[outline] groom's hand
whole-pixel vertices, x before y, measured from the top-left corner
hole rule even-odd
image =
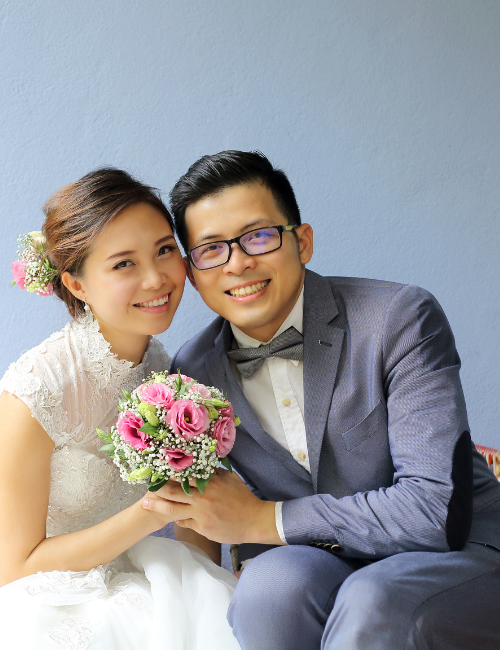
[[[223,543],[245,543],[282,544],[276,528],[275,517],[275,503],[261,500],[255,496],[236,473],[221,469],[217,469],[202,495],[193,485],[190,489],[191,496],[186,496],[179,482],[169,481],[163,488],[152,494],[148,493],[142,502],[145,509],[169,516],[181,527],[192,529],[211,540]]]

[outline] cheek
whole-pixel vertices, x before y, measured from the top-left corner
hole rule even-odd
[[[98,278],[91,288],[90,292],[95,306],[99,305],[102,311],[115,311],[123,309],[124,305],[128,305],[134,294],[134,287],[132,282],[128,279],[124,277],[120,278],[107,275]]]

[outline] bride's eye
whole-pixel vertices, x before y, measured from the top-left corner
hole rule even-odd
[[[130,260],[123,260],[114,266],[113,269],[125,268],[132,264],[132,261]]]
[[[170,245],[164,245],[162,246],[161,246],[158,252],[158,257],[159,257],[166,254],[172,252],[170,251],[174,250],[174,246]]]

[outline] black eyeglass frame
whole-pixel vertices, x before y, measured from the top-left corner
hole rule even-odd
[[[257,256],[269,253],[279,249],[282,245],[282,236],[283,232],[290,232],[297,228],[297,225],[277,225],[273,226],[261,227],[246,232],[235,238],[228,240],[219,240],[205,243],[188,250],[186,254],[189,260],[197,270],[210,270],[226,264],[229,262],[232,252],[232,244],[237,243],[244,253],[250,256]],[[279,245],[271,250],[259,253],[249,253],[240,242],[240,239],[251,233],[269,229],[274,229],[278,231],[280,239]],[[226,243],[228,246],[228,255],[226,261],[220,264],[206,268],[199,268],[194,261],[192,256],[192,252],[197,249],[212,244],[218,244],[220,243]]]

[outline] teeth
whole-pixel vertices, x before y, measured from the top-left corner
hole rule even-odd
[[[150,308],[160,306],[166,304],[168,301],[168,295],[160,299],[155,300],[142,303],[137,303],[138,308],[139,307],[146,307]]]
[[[235,297],[239,297],[253,294],[262,289],[269,283],[269,279],[265,281],[261,282],[255,284],[240,288],[233,289],[228,292]]]

